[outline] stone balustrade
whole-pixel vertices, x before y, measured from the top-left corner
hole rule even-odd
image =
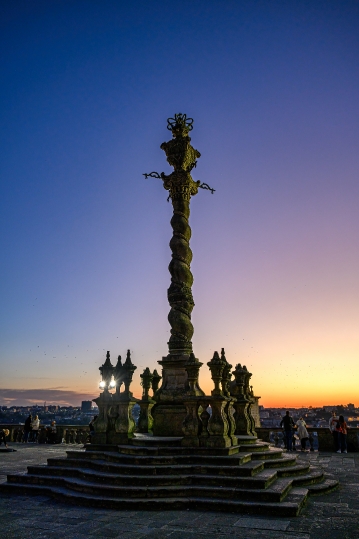
[[[45,427],[44,425],[40,425],[37,440],[38,443],[75,443],[82,444],[87,441],[89,434],[89,426],[69,425],[56,425],[56,432],[52,432],[50,436],[48,436],[49,432],[49,427]],[[21,442],[23,438],[24,426],[19,424],[1,424],[0,429],[7,429],[11,432],[7,438],[7,442]]]
[[[87,441],[89,434],[89,426],[67,425],[57,425],[55,435],[53,438],[53,443],[64,443],[68,444],[75,443],[82,444]],[[333,438],[328,428],[308,427],[307,430],[312,436],[315,442],[314,447],[320,451],[333,451]],[[277,443],[281,444],[281,435],[283,431],[279,428],[267,427],[261,427],[256,429],[257,437],[263,441],[275,443],[277,434]],[[7,438],[7,442],[21,442],[23,434],[23,425],[15,424],[1,424],[0,429],[7,429],[11,432]],[[349,428],[347,440],[349,452],[359,452],[359,428]],[[38,439],[38,443],[47,443],[46,427],[40,424]]]

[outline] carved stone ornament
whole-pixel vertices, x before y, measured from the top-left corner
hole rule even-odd
[[[107,350],[105,363],[101,366],[99,368],[102,379],[102,381],[104,384],[103,388],[105,392],[107,392],[112,378],[114,368],[110,360],[110,352],[108,351]]]
[[[130,352],[128,350],[126,361],[123,366],[121,362],[121,356],[118,356],[118,361],[116,367],[113,367],[110,361],[110,352],[107,352],[105,363],[99,368],[102,378],[102,382],[99,386],[103,388],[103,391],[97,399],[93,399],[97,405],[99,410],[98,417],[94,423],[95,433],[92,439],[92,443],[103,444],[112,444],[127,443],[128,439],[133,436],[135,425],[132,415],[132,409],[136,402],[130,391],[130,386],[132,379],[133,373],[136,367],[131,361]],[[115,385],[111,383],[112,375],[116,384],[116,392],[112,393],[108,390]],[[125,390],[121,393],[119,389],[123,382],[125,386]]]
[[[153,371],[151,385],[153,393],[153,397],[154,396],[158,389],[159,383],[162,378],[158,373],[156,369]]]
[[[151,383],[153,379],[153,374],[151,373],[149,368],[147,367],[140,376],[141,380],[141,384],[143,388],[143,391],[142,400],[148,400],[149,398],[149,391],[151,387]]]
[[[189,389],[189,395],[203,395],[203,391],[199,388],[198,383],[199,372],[200,368],[203,364],[197,359],[193,353],[191,353],[185,365],[185,369],[187,373]]]
[[[223,396],[222,389],[221,391],[220,384],[222,380],[223,371],[225,367],[225,363],[219,356],[218,352],[215,351],[212,359],[207,364],[211,372],[211,376],[215,386],[211,393],[214,396]]]

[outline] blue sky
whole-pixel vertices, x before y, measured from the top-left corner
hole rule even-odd
[[[170,171],[159,145],[169,138],[165,119],[180,111],[194,117],[193,145],[203,154],[192,176],[213,186],[217,193],[200,192],[191,202],[191,215],[195,309],[193,313],[195,354],[205,363],[224,345],[230,363],[244,362],[252,369],[254,387],[265,405],[293,405],[353,401],[357,394],[359,338],[358,165],[358,1],[298,1],[188,2],[40,1],[24,2],[14,0],[1,3],[1,146],[1,281],[0,388],[13,390],[14,399],[26,399],[24,391],[17,397],[16,390],[48,390],[48,399],[64,390],[64,401],[74,403],[74,394],[98,395],[98,369],[109,349],[114,360],[131,348],[136,366],[135,393],[140,396],[139,373],[166,355],[169,332],[167,298],[171,206],[159,180],[144,180],[143,172]],[[201,371],[201,383],[208,392],[212,388],[206,366]]]

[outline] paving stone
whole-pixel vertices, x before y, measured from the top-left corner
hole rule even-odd
[[[354,532],[345,532],[337,530],[327,529],[326,530],[322,529],[323,530],[316,530],[315,533],[311,533],[310,538],[311,539],[359,539],[359,534],[357,530],[353,533]]]
[[[159,530],[152,530],[147,533],[137,536],[141,539],[160,539],[164,538],[169,537],[172,539],[172,532],[168,530],[167,531]],[[186,539],[186,535],[185,532],[182,536],[182,539]],[[118,535],[118,539],[122,539],[122,535]],[[193,535],[192,534],[192,539],[193,539]],[[131,538],[132,539],[132,535]]]
[[[252,518],[242,518],[235,522],[234,526],[245,528],[254,529],[273,530],[286,531],[290,524],[290,520],[283,520]]]

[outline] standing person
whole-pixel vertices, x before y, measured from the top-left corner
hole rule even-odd
[[[294,422],[291,416],[289,411],[286,411],[286,415],[281,419],[280,425],[284,430],[285,437],[286,443],[286,447],[287,451],[292,451],[292,442],[293,430],[295,426]]]
[[[50,441],[52,444],[56,443],[57,429],[56,425],[56,421],[54,419],[51,423]]]
[[[40,419],[39,421],[38,415],[36,415],[31,424],[32,428],[32,440],[35,444],[37,441],[38,434],[40,423]]]
[[[24,427],[24,443],[27,443],[28,441],[29,435],[32,429],[31,425],[32,421],[32,416],[30,413],[29,415],[25,422]]]
[[[338,433],[338,448],[337,453],[347,453],[347,425],[342,415],[340,415],[338,420],[336,429]]]
[[[7,449],[8,447],[6,440],[6,437],[9,436],[10,432],[8,429],[0,429],[0,444],[1,446],[2,441]]]
[[[329,421],[329,428],[332,434],[333,438],[334,450],[338,452],[339,447],[338,442],[338,433],[336,429],[337,423],[339,419],[335,411],[332,411],[332,416]]]
[[[97,416],[96,414],[90,422],[89,425],[89,431],[90,429],[89,436],[89,441],[91,444],[91,440],[93,436],[95,433],[95,429],[94,424],[97,418],[98,418],[98,414]]]
[[[301,451],[305,451],[306,449],[306,443],[309,439],[309,435],[307,430],[306,428],[306,424],[302,416],[296,423],[297,429],[298,427],[297,434],[301,442]]]

